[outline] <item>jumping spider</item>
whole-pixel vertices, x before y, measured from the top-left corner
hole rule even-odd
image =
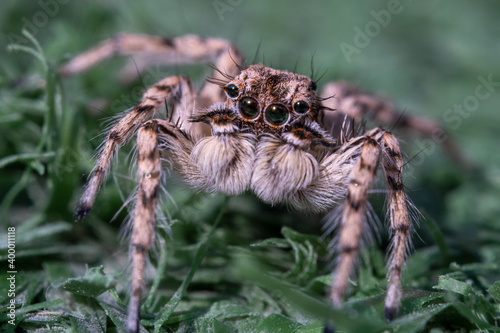
[[[132,55],[139,71],[152,62],[167,64],[215,62],[214,72],[208,83],[197,92],[187,77],[169,76],[146,90],[141,101],[111,128],[103,145],[98,160],[82,196],[77,216],[83,219],[90,210],[115,154],[120,146],[137,134],[138,191],[136,195],[131,238],[131,296],[128,313],[128,332],[137,332],[145,265],[154,237],[159,190],[162,185],[162,160],[179,173],[192,188],[209,192],[219,192],[233,196],[250,190],[266,203],[288,205],[298,209],[326,213],[340,206],[336,246],[338,261],[330,297],[334,306],[340,306],[354,267],[366,221],[368,192],[380,165],[384,174],[392,239],[388,269],[388,288],[385,303],[385,316],[390,320],[397,314],[401,296],[401,273],[409,247],[412,227],[409,210],[411,206],[405,193],[402,178],[404,162],[398,141],[393,134],[380,127],[358,135],[349,119],[358,119],[370,112],[373,116],[425,131],[437,126],[408,115],[402,115],[388,102],[366,94],[345,83],[327,83],[320,95],[317,91],[316,83],[308,77],[259,65],[244,67],[241,54],[227,40],[189,35],[171,39],[142,35],[123,34],[81,54],[59,69],[62,76],[82,72],[106,58],[116,55]],[[165,108],[167,103],[173,103],[168,119],[153,118],[158,111]]]

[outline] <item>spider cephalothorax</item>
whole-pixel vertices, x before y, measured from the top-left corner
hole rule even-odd
[[[80,55],[61,68],[61,74],[68,75],[85,70],[99,61],[116,54],[133,55],[141,70],[147,59],[169,64],[177,60],[188,62],[215,61],[216,68],[210,81],[217,85],[205,85],[197,92],[187,77],[175,76],[167,77],[148,89],[139,103],[111,128],[81,200],[77,217],[82,218],[88,213],[119,146],[137,135],[138,190],[135,201],[131,238],[131,295],[128,318],[128,332],[137,332],[139,325],[139,313],[147,252],[152,246],[156,220],[156,208],[163,177],[162,162],[182,175],[189,185],[198,190],[237,195],[249,190],[269,204],[283,203],[298,209],[326,212],[336,209],[336,219],[330,219],[327,226],[329,233],[335,229],[338,235],[335,245],[338,261],[329,298],[335,306],[340,306],[359,250],[362,232],[366,230],[367,194],[378,168],[382,168],[386,183],[390,230],[393,239],[389,257],[388,288],[385,306],[388,320],[397,314],[401,293],[400,277],[410,240],[411,225],[408,200],[402,182],[403,161],[398,141],[393,134],[379,127],[357,136],[345,114],[356,120],[366,112],[398,120],[401,116],[390,103],[383,102],[358,90],[346,89],[343,83],[327,83],[322,94],[316,93],[316,83],[308,77],[259,65],[243,68],[241,57],[231,44],[221,39],[201,38],[192,35],[170,39],[139,35],[124,34]],[[154,117],[171,102],[173,106],[167,120]],[[405,124],[418,123],[415,117],[406,116]],[[342,96],[332,96],[328,91],[342,91]]]
[[[316,84],[309,78],[298,74],[280,71],[259,65],[254,65],[245,69],[228,83],[222,86],[227,95],[227,102],[217,103],[200,112],[190,120],[194,122],[203,122],[210,125],[212,136],[205,137],[194,143],[191,159],[195,166],[181,165],[178,170],[191,170],[191,173],[202,173],[201,177],[186,175],[187,179],[210,179],[204,182],[200,189],[218,191],[230,195],[240,194],[249,188],[264,201],[273,204],[282,202],[294,205],[294,200],[288,200],[295,195],[302,196],[301,191],[307,189],[319,174],[319,165],[325,156],[334,151],[336,140],[321,127],[316,121],[321,110],[325,108],[315,90]]]
[[[226,107],[238,110],[240,118],[251,124],[256,132],[273,132],[297,121],[305,118],[316,119],[322,107],[321,98],[317,95],[315,82],[305,76],[277,70],[259,65],[252,65],[244,70],[224,87],[228,99],[226,103]]]

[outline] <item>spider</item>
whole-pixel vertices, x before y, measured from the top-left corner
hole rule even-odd
[[[404,190],[402,175],[404,163],[398,140],[391,132],[379,127],[358,135],[351,120],[361,118],[368,113],[385,120],[399,120],[404,126],[428,129],[438,126],[408,115],[402,115],[389,102],[367,94],[348,84],[340,82],[326,84],[322,93],[318,93],[315,81],[305,76],[260,65],[243,66],[244,61],[238,50],[226,40],[215,38],[202,38],[192,35],[173,38],[131,34],[121,34],[75,57],[60,68],[60,75],[67,76],[84,71],[105,59],[117,55],[132,56],[139,72],[152,63],[214,63],[212,75],[197,93],[188,77],[174,76],[166,77],[145,91],[141,101],[110,129],[80,202],[77,216],[80,220],[88,214],[119,147],[136,135],[138,178],[139,184],[135,199],[131,237],[131,293],[128,311],[128,333],[138,330],[143,279],[147,254],[152,246],[156,220],[156,211],[163,173],[162,164],[178,172],[193,189],[209,192],[221,192],[232,197],[249,190],[265,202],[271,204],[285,204],[298,209],[326,213],[337,208],[338,221],[330,221],[329,230],[338,233],[335,244],[338,260],[329,297],[333,306],[340,306],[355,266],[363,232],[367,227],[367,195],[378,168],[382,169],[385,180],[392,242],[388,261],[388,286],[385,301],[385,316],[389,321],[397,315],[401,296],[401,274],[411,241],[411,204]],[[167,107],[167,103],[174,104],[167,119],[154,118],[158,111]]]

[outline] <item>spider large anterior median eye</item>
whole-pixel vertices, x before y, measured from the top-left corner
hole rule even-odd
[[[301,114],[303,114],[309,111],[310,109],[310,107],[308,103],[304,101],[298,101],[294,103],[293,107],[296,113]]]
[[[239,105],[240,114],[246,119],[254,119],[258,117],[260,113],[260,111],[258,103],[254,98],[249,97],[245,97],[240,100]]]
[[[268,106],[265,111],[265,117],[268,122],[273,125],[282,125],[286,123],[289,117],[288,109],[284,106],[279,104],[273,104],[269,106]]]
[[[239,90],[237,86],[233,84],[230,84],[224,88],[225,91],[229,98],[235,98],[238,96],[239,92]]]

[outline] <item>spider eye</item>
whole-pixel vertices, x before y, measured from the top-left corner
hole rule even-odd
[[[230,84],[224,88],[225,91],[229,98],[235,98],[238,96],[239,92],[239,90],[237,86],[233,84]]]
[[[301,114],[303,114],[309,111],[310,109],[310,108],[309,104],[304,101],[298,101],[294,103],[293,107],[296,113]]]
[[[273,104],[269,106],[268,106],[265,111],[265,117],[268,122],[273,125],[278,125],[276,126],[282,125],[286,123],[289,117],[288,109],[284,106],[279,104]]]
[[[239,105],[240,114],[246,119],[250,119],[248,120],[254,119],[258,117],[260,113],[258,102],[254,99],[250,97],[245,97],[240,100]]]

